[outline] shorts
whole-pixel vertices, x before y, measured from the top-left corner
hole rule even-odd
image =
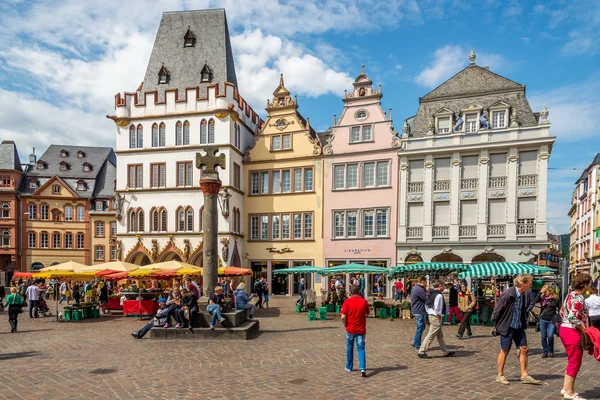
[[[507,335],[500,335],[501,350],[508,351],[512,348],[512,342],[514,342],[517,347],[527,346],[527,342],[526,333],[524,328],[515,329],[513,328],[509,328]]]

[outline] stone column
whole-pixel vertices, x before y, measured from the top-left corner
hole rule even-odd
[[[206,155],[196,154],[196,167],[203,170],[202,178],[199,182],[204,195],[203,227],[204,231],[203,274],[203,296],[202,303],[205,303],[207,298],[212,294],[217,283],[218,263],[218,210],[217,197],[222,184],[217,172],[216,167],[220,167],[225,170],[226,163],[225,154],[215,155],[218,151],[218,147],[214,146],[205,146]]]

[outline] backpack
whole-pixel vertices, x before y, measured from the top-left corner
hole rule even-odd
[[[262,282],[260,281],[256,281],[254,285],[254,290],[258,295],[258,293],[262,293],[263,287]]]

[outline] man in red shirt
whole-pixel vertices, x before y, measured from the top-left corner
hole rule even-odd
[[[346,371],[351,372],[353,368],[353,354],[355,340],[357,349],[360,369],[362,377],[366,377],[366,355],[365,351],[366,319],[369,312],[369,306],[367,300],[360,296],[360,287],[355,285],[351,287],[351,297],[344,301],[341,311],[341,319],[345,326],[346,330],[347,354]]]

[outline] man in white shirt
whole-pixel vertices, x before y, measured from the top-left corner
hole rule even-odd
[[[600,329],[600,296],[598,296],[598,289],[592,287],[591,291],[591,295],[585,300],[586,305],[588,308],[590,321],[592,325],[599,329]]]
[[[26,294],[29,301],[29,314],[30,318],[39,318],[38,311],[38,307],[40,292],[40,290],[36,283],[32,282],[32,283],[27,289]]]
[[[455,351],[448,351],[444,341],[442,329],[442,320],[446,306],[443,294],[442,294],[445,289],[445,282],[438,280],[433,283],[433,289],[428,292],[425,307],[430,324],[430,329],[419,350],[418,357],[424,359],[428,359],[433,358],[426,354],[429,347],[435,338],[437,338],[440,347],[445,357],[450,357],[454,355]]]

